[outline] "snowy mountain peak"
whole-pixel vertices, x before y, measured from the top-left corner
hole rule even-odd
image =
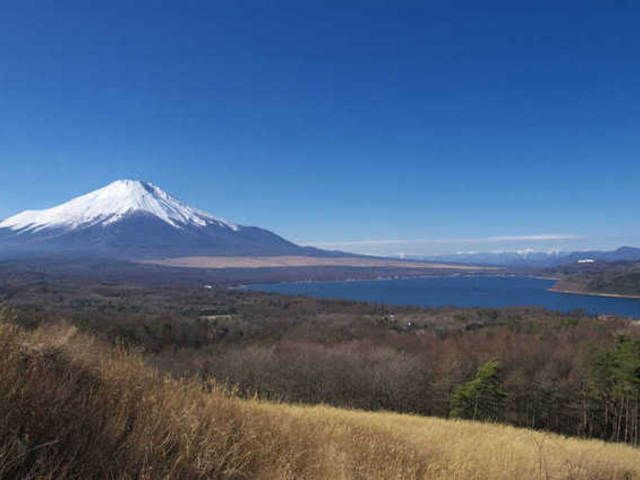
[[[105,226],[116,223],[123,218],[135,214],[144,214],[154,216],[176,228],[182,228],[186,226],[203,227],[214,224],[237,232],[238,226],[212,216],[205,212],[191,207],[167,193],[152,183],[133,180],[118,180],[102,188],[50,209],[25,211],[0,222],[0,227],[22,232],[35,232],[51,228],[71,230],[99,225]]]

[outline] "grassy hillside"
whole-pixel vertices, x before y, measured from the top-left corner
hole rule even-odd
[[[118,348],[108,347],[63,322],[27,331],[8,320],[6,311],[0,326],[0,478],[133,478],[144,479],[167,478],[297,478],[316,479],[339,478],[465,478],[623,479],[640,478],[640,452],[625,445],[572,439],[498,425],[445,420],[386,413],[369,413],[318,406],[310,407],[242,400],[214,385],[191,380],[176,380],[147,367],[138,356]]]

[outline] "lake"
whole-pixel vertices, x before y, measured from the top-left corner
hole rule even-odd
[[[511,306],[538,306],[553,310],[564,311],[583,309],[592,314],[612,314],[640,318],[640,299],[630,299],[566,294],[548,291],[556,281],[526,277],[456,276],[454,277],[436,277],[367,281],[289,283],[273,284],[256,284],[244,288],[261,291],[285,294],[313,296],[317,298],[346,299],[400,305],[416,305],[428,307],[448,306],[493,308]]]

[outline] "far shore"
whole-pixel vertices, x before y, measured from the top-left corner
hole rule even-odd
[[[326,266],[360,267],[388,267],[412,269],[420,269],[473,272],[496,271],[500,269],[489,267],[477,267],[473,266],[397,260],[380,258],[352,257],[320,257],[298,256],[273,256],[251,257],[213,257],[195,256],[193,257],[181,257],[147,260],[138,260],[137,263],[156,264],[165,266],[212,269],[235,268],[260,268]]]
[[[575,295],[592,296],[606,297],[619,298],[640,299],[640,295],[631,295],[619,294],[607,293],[589,292],[585,292],[565,290],[556,289],[555,287],[551,287],[546,291],[557,293],[571,294]]]

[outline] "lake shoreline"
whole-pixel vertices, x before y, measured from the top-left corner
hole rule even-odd
[[[387,276],[383,276],[367,279],[353,278],[338,280],[311,280],[281,281],[266,282],[246,283],[228,286],[228,289],[244,290],[249,289],[253,286],[266,285],[284,285],[313,284],[331,284],[361,282],[374,282],[398,280],[426,279],[433,278],[479,277],[499,277],[504,278],[508,277],[521,278],[531,278],[543,280],[552,280],[557,281],[559,278],[512,274],[496,274],[490,273],[478,272],[476,273],[461,273],[443,274],[439,273],[414,275]]]
[[[555,286],[551,288],[546,290],[554,293],[559,293],[575,295],[592,296],[602,297],[617,298],[636,299],[640,300],[640,296],[638,295],[615,294],[611,293],[586,292],[564,290],[556,289]]]

